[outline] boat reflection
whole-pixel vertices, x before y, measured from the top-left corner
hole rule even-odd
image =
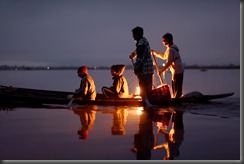
[[[152,152],[161,149],[166,150],[162,152],[162,159],[167,160],[173,160],[178,157],[180,153],[179,149],[184,139],[184,131],[183,116],[183,112],[170,107],[160,108],[162,107],[154,107],[148,109],[144,107],[138,107],[135,114],[139,117],[138,127],[138,131],[134,134],[133,139],[133,145],[130,151],[134,153],[137,160],[150,160],[152,157]],[[101,112],[103,114],[110,114],[114,117],[112,118],[111,133],[113,135],[119,135],[126,136],[126,131],[125,126],[127,122],[129,109],[133,109],[125,106],[115,106],[109,109],[102,109],[95,105],[87,105],[85,106],[75,106],[71,108],[74,113],[79,116],[81,125],[77,132],[79,136],[79,139],[86,140],[88,139],[89,133],[92,129],[94,125],[96,118],[97,112]]]
[[[98,106],[94,105],[90,105],[88,106],[72,107],[71,109],[73,110],[75,114],[79,115],[80,119],[81,125],[77,132],[78,136],[79,134],[79,139],[87,140],[88,139],[89,131],[92,130],[93,126],[95,122],[97,109],[98,109]]]
[[[111,130],[111,134],[114,135],[126,135],[126,132],[125,127],[124,127],[127,121],[128,113],[128,107],[120,106],[115,106],[115,109],[111,110],[107,109],[106,111],[106,109],[102,110],[102,113],[105,114],[112,114],[113,116],[113,120]]]
[[[150,160],[152,155],[152,151],[155,151],[162,148],[165,149],[165,153],[163,153],[163,158],[161,159],[168,160],[172,160],[179,156],[179,149],[184,139],[184,131],[183,116],[183,112],[176,110],[173,108],[157,108],[152,109],[145,109],[141,111],[139,123],[139,128],[138,132],[134,136],[134,146],[130,149],[136,156],[136,160]],[[154,130],[154,125],[156,125],[156,130]],[[160,143],[159,144],[159,140],[164,142]],[[162,138],[160,137],[162,133]]]
[[[161,121],[157,121],[157,131],[155,135],[155,145],[153,149],[154,150],[160,149],[163,148],[166,150],[166,155],[162,158],[165,160],[174,160],[176,156],[177,157],[178,157],[180,153],[179,149],[184,139],[184,130],[183,117],[183,113],[182,111],[172,110],[171,121],[171,128],[168,133],[166,126],[167,127],[169,126],[167,126],[169,119],[169,113],[164,117],[162,118],[167,118]],[[161,133],[163,135],[166,142],[164,142],[160,144],[158,144],[158,138]]]

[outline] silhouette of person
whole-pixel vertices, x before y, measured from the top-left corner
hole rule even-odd
[[[129,90],[127,81],[123,74],[125,67],[125,65],[121,65],[123,64],[119,65],[112,65],[111,68],[111,74],[113,77],[113,85],[110,87],[102,87],[102,93],[107,97],[123,98],[127,98],[129,95]]]
[[[149,116],[149,115],[144,108],[140,116],[139,125],[139,131],[138,133],[134,135],[134,147],[130,149],[130,150],[136,154],[136,159],[139,160],[150,160],[151,158],[151,150],[153,150],[154,144],[153,124],[152,120]]]
[[[153,149],[155,150],[157,149],[164,148],[166,151],[166,156],[162,159],[167,160],[174,160],[174,158],[179,156],[180,150],[179,152],[179,147],[180,147],[184,139],[184,131],[183,116],[183,112],[181,111],[174,111],[172,115],[172,124],[169,133],[164,130],[164,129],[159,127],[158,131],[156,135],[156,141],[155,145]],[[163,133],[166,141],[166,143],[164,143],[157,145],[157,141],[158,135],[159,133]]]
[[[79,115],[81,124],[81,126],[77,132],[79,136],[79,139],[88,139],[88,132],[92,129],[95,122],[96,117],[96,113],[98,108],[96,105],[91,105],[89,106],[76,107],[72,107],[72,111],[73,110],[75,114]]]
[[[156,56],[164,60],[166,60],[166,63],[164,67],[160,71],[160,75],[164,72],[170,69],[172,76],[172,86],[173,98],[177,98],[182,96],[183,77],[184,75],[184,68],[179,51],[179,48],[174,44],[173,39],[173,35],[169,33],[166,33],[162,38],[162,43],[163,43],[165,47],[167,47],[166,51],[163,53],[158,52],[154,50],[151,50],[151,53]]]
[[[104,110],[101,112],[107,114],[105,113],[113,114],[113,121],[111,129],[111,134],[114,135],[125,135],[126,133],[126,131],[124,125],[126,124],[128,115],[128,109],[126,107],[116,106],[115,105],[115,110]]]
[[[82,66],[78,68],[77,73],[78,75],[81,79],[80,83],[80,87],[77,89],[75,91],[74,97],[79,98],[86,100],[95,100],[96,96],[96,88],[95,83],[92,77],[88,72],[88,68],[86,66]]]
[[[135,57],[136,59],[136,61],[134,65],[134,70],[136,70],[136,68],[139,68],[138,71],[134,72],[136,75],[138,79],[140,88],[140,97],[141,95],[143,101],[147,108],[153,105],[149,101],[151,97],[152,83],[152,79],[154,71],[153,66],[153,61],[150,52],[150,46],[148,41],[144,36],[144,31],[142,27],[138,27],[138,26],[133,29],[132,30],[132,34],[134,39],[136,43],[136,49],[129,57],[132,61]]]

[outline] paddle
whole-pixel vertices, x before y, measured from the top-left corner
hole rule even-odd
[[[68,107],[70,107],[73,103],[74,99],[74,95],[68,95],[67,98],[70,99],[69,104],[68,102]]]
[[[163,79],[159,72],[159,69],[158,64],[156,58],[154,54],[152,54],[155,64],[157,72],[158,75],[160,80],[161,84],[164,84]]]

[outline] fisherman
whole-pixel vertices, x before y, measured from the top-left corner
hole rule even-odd
[[[150,52],[150,48],[148,40],[143,36],[144,32],[143,33],[143,28],[139,27],[134,27],[136,28],[132,29],[132,34],[134,39],[136,43],[136,50],[128,57],[133,61],[134,58],[136,58],[136,61],[134,65],[134,72],[137,76],[138,79],[141,92],[141,96],[146,107],[149,107],[153,105],[149,101],[151,97],[152,85],[152,79],[154,70],[153,69],[153,61]]]
[[[82,98],[84,100],[95,100],[96,96],[96,89],[95,84],[93,79],[88,73],[88,69],[86,66],[82,66],[78,68],[77,73],[80,78],[81,78],[80,86],[81,87],[75,90],[74,98]]]
[[[161,53],[154,50],[151,50],[151,54],[166,61],[166,63],[164,67],[159,71],[160,75],[169,69],[170,69],[172,76],[172,86],[173,98],[177,98],[182,96],[183,77],[184,73],[184,69],[180,54],[179,53],[179,48],[174,44],[173,39],[173,35],[169,33],[166,33],[162,38],[162,42],[167,49],[166,50],[164,53]]]
[[[123,73],[125,69],[125,65],[112,65],[111,68],[111,74],[113,77],[113,85],[109,87],[102,87],[102,93],[107,97],[125,98],[127,98],[129,95],[129,91],[128,84],[126,79],[123,75]]]

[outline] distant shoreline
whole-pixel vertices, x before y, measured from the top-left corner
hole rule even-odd
[[[0,65],[0,70],[75,70],[79,67],[77,66],[12,66],[2,65],[1,67]],[[205,71],[211,69],[240,69],[240,66],[238,65],[212,65],[208,66],[190,65],[183,68],[188,69],[198,69],[202,71]],[[110,67],[104,66],[101,66],[97,67],[88,67],[88,69],[93,70],[97,70],[110,69]],[[132,65],[128,65],[127,64],[126,69],[133,69],[133,67]]]

